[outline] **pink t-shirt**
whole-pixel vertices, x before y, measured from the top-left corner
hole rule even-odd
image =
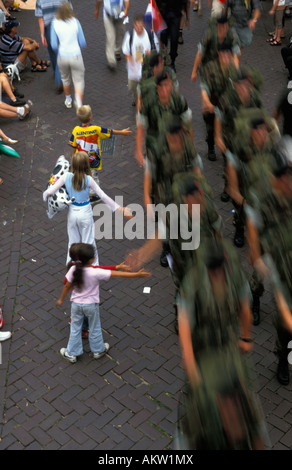
[[[84,281],[83,286],[80,291],[76,288],[73,288],[71,294],[71,301],[81,304],[85,304],[100,303],[99,289],[99,285],[100,281],[106,281],[110,279],[111,275],[111,271],[109,270],[102,269],[90,267],[84,267],[83,270],[83,275]],[[71,283],[73,282],[73,273],[77,266],[72,266],[66,274],[67,281]]]

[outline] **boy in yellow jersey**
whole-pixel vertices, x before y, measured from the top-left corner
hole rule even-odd
[[[114,135],[121,135],[128,136],[132,134],[132,131],[128,128],[121,130],[117,130],[105,128],[92,124],[92,111],[90,105],[84,105],[79,107],[76,114],[80,122],[80,124],[73,129],[69,144],[72,148],[72,156],[75,152],[84,151],[88,154],[89,158],[90,167],[92,171],[92,176],[98,185],[99,184],[98,171],[102,169],[100,143],[101,139],[110,138]]]

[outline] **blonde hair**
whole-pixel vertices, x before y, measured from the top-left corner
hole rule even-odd
[[[92,111],[90,105],[84,105],[80,107],[79,107],[76,114],[78,118],[82,124],[88,123],[91,120],[92,116]]]
[[[90,170],[88,154],[84,151],[80,151],[75,153],[72,157],[71,164],[71,170],[73,174],[73,186],[76,191],[80,191],[86,188],[86,175],[91,175],[91,170]]]
[[[62,3],[58,9],[56,13],[56,19],[63,21],[66,21],[74,17],[73,11],[69,1],[65,1],[67,2]]]

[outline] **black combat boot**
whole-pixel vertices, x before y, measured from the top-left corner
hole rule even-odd
[[[214,146],[212,145],[208,145],[208,153],[207,158],[208,156],[209,161],[216,161],[217,159]]]
[[[286,356],[282,354],[280,355],[279,356],[279,360],[277,370],[277,378],[280,384],[284,385],[288,385],[289,383],[289,374],[288,361]]]
[[[160,262],[161,266],[166,268],[167,266],[168,268],[167,252],[164,250],[163,250],[160,256]]]
[[[222,202],[228,202],[230,199],[230,197],[225,190],[225,188],[221,194],[220,198]]]
[[[236,230],[234,237],[234,245],[239,248],[243,247],[244,243],[244,228],[242,227],[237,227]]]
[[[260,298],[259,296],[254,294],[253,297],[252,311],[253,321],[253,325],[257,326],[260,322]]]

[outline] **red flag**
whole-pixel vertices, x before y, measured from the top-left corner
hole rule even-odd
[[[147,28],[155,32],[159,32],[167,28],[167,27],[161,14],[155,2],[155,0],[149,0],[149,4],[148,4],[144,18],[144,22]]]

